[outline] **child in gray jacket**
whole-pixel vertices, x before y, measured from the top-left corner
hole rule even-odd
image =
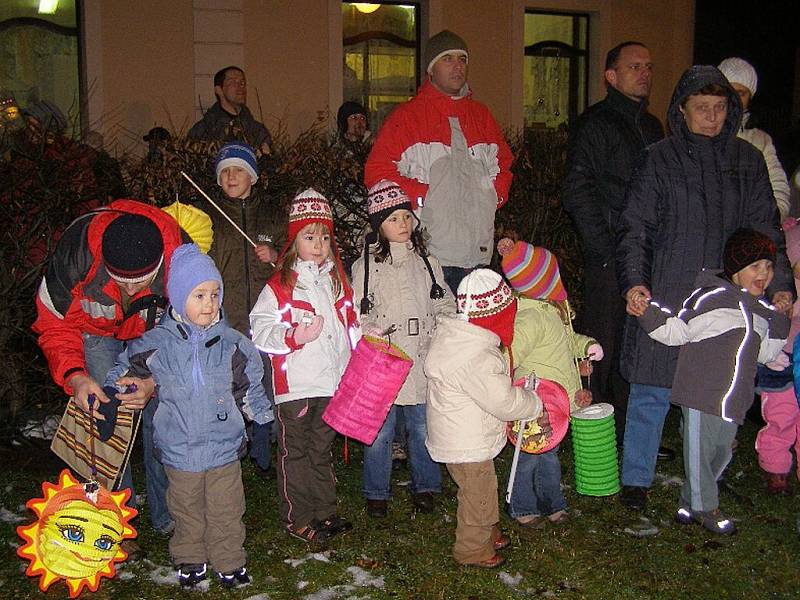
[[[220,310],[223,294],[222,279],[213,261],[192,243],[176,248],[172,258],[167,290],[172,305],[158,326],[130,344],[105,380],[109,386],[126,372],[143,377],[152,376],[158,386],[157,396],[152,401],[158,402],[153,421],[155,446],[168,477],[167,503],[175,522],[175,530],[169,545],[181,587],[193,587],[206,578],[207,562],[216,570],[218,580],[224,587],[231,588],[251,582],[245,567],[246,555],[243,547],[245,528],[242,520],[245,504],[239,459],[246,449],[246,435],[242,412],[256,423],[272,422],[273,416],[261,382],[263,369],[258,351],[248,338],[227,325]]]

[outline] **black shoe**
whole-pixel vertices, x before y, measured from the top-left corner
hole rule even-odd
[[[193,588],[199,583],[207,578],[207,566],[204,564],[182,564],[178,566],[177,574],[179,583],[182,588]]]
[[[412,495],[412,501],[415,508],[418,512],[429,513],[433,512],[435,507],[435,500],[432,492],[424,492]]]
[[[374,518],[385,518],[388,513],[388,503],[386,500],[372,499],[367,499],[366,504],[367,516]]]
[[[222,586],[228,589],[232,589],[250,584],[251,580],[244,566],[238,569],[227,573],[218,572],[217,574],[218,580]]]
[[[270,481],[275,479],[276,475],[275,468],[271,465],[265,469],[260,466],[256,461],[251,459],[252,464],[255,472],[260,479],[264,481]]]
[[[316,524],[316,528],[326,532],[330,538],[331,537],[350,531],[353,527],[352,523],[334,514]]]
[[[643,511],[646,506],[647,498],[648,488],[635,486],[623,486],[619,498],[622,505],[631,510],[639,511]]]
[[[675,456],[675,452],[671,449],[664,447],[659,446],[657,454],[657,460],[664,461],[670,461],[674,460]]]

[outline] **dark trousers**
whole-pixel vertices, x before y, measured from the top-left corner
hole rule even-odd
[[[276,458],[277,479],[281,518],[286,526],[297,529],[307,526],[314,519],[323,520],[336,514],[336,500],[335,477],[332,463],[331,446],[336,434],[322,419],[322,415],[331,397],[318,397],[277,403],[275,412],[278,426],[278,454]]]
[[[584,304],[578,331],[597,340],[604,348],[604,359],[593,364],[594,369],[590,379],[590,389],[593,395],[593,402],[609,402],[614,408],[618,444],[622,444],[625,429],[629,384],[620,376],[619,364],[623,333],[626,317],[625,302],[619,291],[613,263],[605,267],[586,263],[584,273]]]
[[[249,456],[261,469],[266,470],[270,468],[272,461],[272,422],[264,424],[259,424],[252,422],[248,424],[250,444]],[[262,382],[269,401],[274,404],[274,396],[272,388],[272,377],[271,362],[268,355],[262,352],[261,354],[264,371]]]

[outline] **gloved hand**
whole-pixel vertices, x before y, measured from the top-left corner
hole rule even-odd
[[[782,352],[775,358],[777,359],[765,364],[770,369],[776,371],[782,371],[790,366],[790,361],[789,357],[786,353]]]
[[[316,315],[311,319],[311,323],[307,325],[301,324],[296,327],[294,331],[294,341],[299,345],[304,345],[318,338],[322,330],[324,319],[321,315]]]
[[[602,360],[604,356],[604,352],[602,346],[598,343],[594,343],[589,346],[587,353],[589,360],[596,362]]]

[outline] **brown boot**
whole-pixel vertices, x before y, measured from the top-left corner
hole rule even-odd
[[[789,487],[787,474],[771,473],[766,473],[766,481],[768,492],[774,495],[787,496],[791,494]]]

